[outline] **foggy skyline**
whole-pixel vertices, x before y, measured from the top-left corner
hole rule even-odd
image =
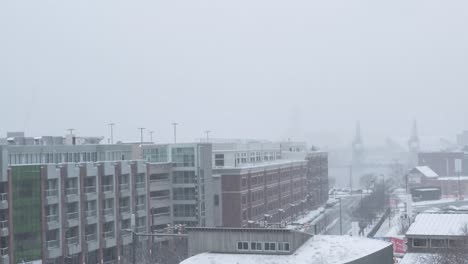
[[[77,129],[77,135],[110,137],[108,123],[115,122],[114,140],[138,141],[140,137],[139,126],[155,131],[153,138],[158,142],[172,142],[172,122],[178,122],[178,141],[189,141],[205,137],[204,130],[210,130],[213,138],[303,139],[320,146],[338,144],[349,146],[354,136],[356,120],[360,120],[365,144],[382,144],[387,137],[409,138],[413,119],[417,119],[420,137],[444,137],[453,141],[456,133],[468,128],[466,100],[468,93],[468,35],[466,31],[468,5],[466,1],[399,1],[378,2],[369,0],[355,1],[242,1],[229,2],[209,0],[201,1],[81,1],[77,2],[31,1],[3,1],[0,5],[0,111],[3,115],[0,125],[0,136],[4,137],[7,131],[25,131],[28,136],[49,135],[64,135],[69,127]]]

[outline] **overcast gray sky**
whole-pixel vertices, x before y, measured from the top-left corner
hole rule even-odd
[[[116,122],[116,139],[138,140],[141,125],[155,131],[155,137],[162,141],[170,141],[172,134],[171,122],[178,121],[180,139],[186,141],[203,136],[203,130],[211,130],[214,137],[232,138],[305,139],[319,145],[350,144],[356,119],[360,119],[367,142],[383,142],[387,136],[404,137],[409,136],[412,119],[419,121],[421,135],[428,136],[452,137],[461,130],[468,128],[468,2],[464,0],[441,1],[425,0],[362,1],[258,0],[114,1],[29,1],[11,0],[0,2],[0,137],[10,130],[24,130],[29,135],[63,135],[69,127],[78,129],[78,135],[108,135],[107,123]]]

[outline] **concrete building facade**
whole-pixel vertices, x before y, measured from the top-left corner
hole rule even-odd
[[[213,226],[213,216],[212,163],[211,155],[212,153],[212,145],[205,143],[188,143],[184,144],[142,145],[141,150],[143,159],[148,162],[149,174],[152,189],[150,195],[152,201],[159,201],[160,207],[152,207],[152,213],[156,218],[160,213],[167,220],[166,216],[170,216],[173,225],[196,226]],[[152,229],[160,229],[166,223],[159,219],[155,219]]]

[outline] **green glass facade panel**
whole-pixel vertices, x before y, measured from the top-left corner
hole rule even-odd
[[[12,167],[12,191],[13,197],[12,201],[13,211],[13,230],[14,252],[14,258],[13,263],[27,262],[42,259],[42,225],[41,221],[42,217],[41,186],[41,179],[40,166],[33,165],[31,166],[24,166]]]

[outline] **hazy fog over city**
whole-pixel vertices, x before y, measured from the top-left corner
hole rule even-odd
[[[407,139],[413,119],[418,120],[420,137],[444,137],[454,141],[454,134],[468,127],[466,104],[468,77],[468,36],[466,32],[468,3],[464,1],[437,1],[431,0],[409,1],[344,1],[267,0],[251,1],[147,1],[1,1],[0,6],[0,55],[1,127],[26,132],[30,135],[64,134],[67,128],[75,128],[77,134],[108,136],[108,123],[116,122],[115,137],[119,140],[139,140],[138,126],[155,131],[155,141],[170,141],[172,137],[172,122],[180,123],[178,132],[181,142],[204,136],[203,131],[211,129],[213,137],[230,138],[300,139],[322,146],[349,146],[354,133],[356,119],[360,119],[366,143],[381,144],[388,136]],[[2,137],[7,130],[1,129]]]

